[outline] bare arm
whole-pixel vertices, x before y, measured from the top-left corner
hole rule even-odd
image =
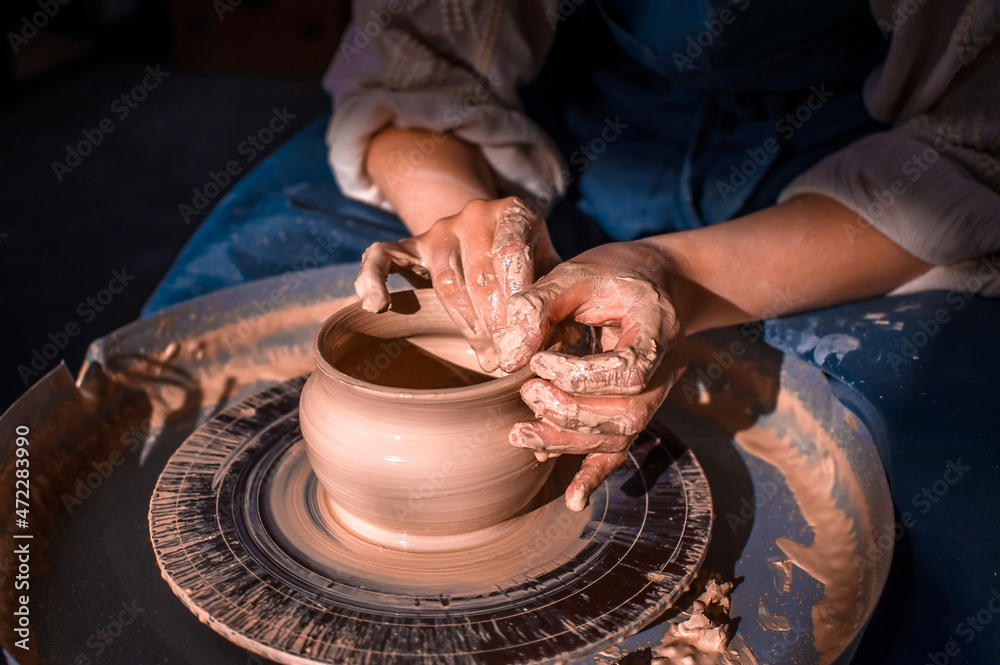
[[[586,454],[582,468],[567,489],[566,502],[572,510],[582,510],[589,496],[625,458],[630,444],[656,413],[671,386],[682,376],[687,364],[685,335],[699,331],[883,294],[925,272],[930,265],[913,257],[839,203],[820,195],[804,195],[743,218],[706,228],[598,247],[556,267],[528,290],[509,299],[506,330],[500,340],[499,366],[510,372],[528,363],[539,377],[525,382],[521,395],[540,420],[517,423],[510,433],[511,443],[544,456],[563,453]],[[580,358],[539,349],[550,326],[567,317],[601,329],[602,353]],[[860,234],[848,233],[845,224],[864,229]]]
[[[820,195],[808,194],[735,220],[697,230],[658,236],[640,241],[659,253],[669,281],[687,334],[705,329],[823,307],[884,294],[924,273],[931,265],[911,255],[840,203]]]
[[[552,246],[544,221],[518,198],[497,199],[497,179],[478,148],[448,133],[386,128],[374,137],[365,164],[370,176],[392,204],[414,237],[394,242],[374,243],[364,254],[355,287],[367,311],[383,311],[390,303],[384,280],[391,271],[430,280],[446,310],[473,347],[484,370],[496,368],[495,336],[504,328],[507,298],[529,287],[537,277],[554,267],[560,260]]]
[[[496,199],[497,191],[493,174],[478,148],[448,133],[400,129],[390,125],[375,136],[370,146],[366,162],[368,174],[390,202],[413,235],[424,233],[439,219],[457,214],[471,200]]]

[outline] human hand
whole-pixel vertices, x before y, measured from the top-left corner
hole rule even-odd
[[[536,279],[559,263],[559,258],[553,247],[544,221],[515,196],[503,199],[469,201],[458,214],[438,220],[423,234],[394,242],[374,243],[364,253],[355,287],[366,311],[379,312],[388,308],[389,295],[384,282],[390,273],[397,271],[417,286],[429,280],[452,319],[469,341],[483,369],[490,372],[497,367],[495,339],[506,326],[506,304],[512,295],[529,287]]]
[[[566,453],[587,455],[566,491],[566,504],[572,511],[583,511],[589,497],[626,458],[630,445],[653,417],[669,390],[686,369],[687,357],[684,333],[673,301],[662,256],[639,242],[606,244],[559,265],[528,289],[507,299],[507,326],[499,341],[499,366],[509,373],[527,364],[540,377],[528,380],[521,389],[523,399],[541,420],[517,423],[510,432],[511,444],[532,450],[542,458]],[[602,352],[580,357],[540,349],[550,327],[567,318],[594,327]]]

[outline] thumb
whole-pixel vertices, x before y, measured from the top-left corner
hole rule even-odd
[[[528,289],[509,298],[506,309],[506,325],[497,342],[498,352],[498,363],[505,372],[512,372],[524,366],[541,347],[551,327],[558,322],[570,317],[586,305],[591,298],[596,282],[596,277],[588,266],[570,261],[559,265]]]

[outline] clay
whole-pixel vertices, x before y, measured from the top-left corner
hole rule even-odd
[[[671,625],[667,633],[659,645],[653,649],[653,664],[658,665],[719,665],[721,656],[726,652],[729,641],[729,620],[731,583],[720,583],[714,579],[707,579],[704,590],[687,611],[688,617],[685,621]]]
[[[787,617],[779,614],[775,614],[769,611],[761,599],[758,606],[757,621],[758,625],[765,630],[777,632],[787,632],[792,630],[791,624]]]
[[[299,446],[291,451],[271,480],[264,509],[269,513],[275,535],[301,559],[354,578],[379,580],[382,587],[434,595],[463,596],[494,593],[498,580],[515,579],[528,569],[542,565],[549,567],[577,556],[586,544],[580,537],[592,516],[570,512],[561,500],[561,489],[575,473],[576,467],[569,458],[557,467],[529,510],[492,528],[451,536],[445,546],[431,537],[429,545],[418,536],[411,538],[406,549],[378,547],[361,538],[341,520],[343,515],[327,497],[324,489],[316,484],[303,448]]]
[[[409,549],[453,548],[457,538],[490,528],[525,511],[547,479],[554,462],[540,462],[532,452],[508,445],[508,433],[515,422],[533,419],[518,390],[530,374],[529,369],[495,379],[478,372],[473,353],[432,290],[393,293],[391,312],[372,314],[355,304],[337,313],[323,324],[312,347],[316,369],[303,390],[299,416],[310,462],[324,488],[336,519],[360,536],[381,545]],[[436,358],[418,347],[422,344],[448,356],[448,361]]]
[[[297,411],[304,377],[267,388],[224,410],[203,425],[182,444],[160,476],[149,507],[150,536],[157,561],[171,589],[197,617],[231,641],[268,659],[291,665],[322,663],[419,665],[443,657],[455,665],[530,661],[548,665],[577,661],[617,641],[661,614],[687,587],[704,557],[712,522],[712,504],[706,478],[693,455],[655,448],[659,438],[646,438],[595,497],[591,509],[573,514],[561,499],[562,490],[579,466],[578,458],[561,458],[531,509],[488,532],[477,545],[454,538],[460,549],[430,551],[381,547],[356,534],[339,521],[309,465]],[[647,455],[671,464],[666,474],[656,463],[640,462]]]
[[[403,338],[386,339],[357,332],[345,345],[342,356],[336,365],[336,369],[356,379],[367,380],[380,386],[422,390],[452,388],[473,385],[489,381],[492,377],[484,373],[469,369],[461,364],[451,362]],[[440,343],[430,345],[434,347],[457,347],[454,337],[444,337]]]
[[[491,254],[495,273],[502,278],[504,294],[507,298],[528,288],[534,280],[534,268],[530,253],[529,239],[532,220],[532,214],[521,202],[514,202],[507,206],[502,214],[497,227]]]
[[[829,435],[796,395],[781,390],[777,399],[776,412],[785,416],[794,426],[795,435],[757,426],[736,434],[735,439],[741,447],[771,464],[783,474],[804,518],[816,534],[809,545],[778,537],[775,543],[791,563],[824,585],[824,595],[812,607],[814,646],[821,655],[820,663],[831,663],[861,628],[865,615],[865,598],[874,594],[874,576],[864,576],[857,555],[858,532],[866,539],[874,537],[874,529],[868,517],[867,501],[857,479],[850,471],[851,466],[843,451],[831,441]],[[849,505],[862,507],[849,513],[836,498],[841,492],[850,497]],[[764,620],[769,629],[776,629],[776,617],[766,616]],[[797,441],[811,441],[808,448]]]
[[[608,274],[605,266],[567,261],[527,290],[512,296],[507,303],[507,325],[497,342],[499,366],[510,371],[529,362],[534,372],[570,393],[593,395],[629,395],[641,392],[661,361],[663,350],[659,341],[665,338],[664,326],[673,322],[662,296],[653,284],[637,275]],[[567,318],[589,326],[607,328],[613,338],[615,348],[605,348],[603,353],[579,357],[544,350],[536,353],[541,346],[539,336],[547,333],[550,322]],[[584,303],[574,300],[585,289],[608,294]]]

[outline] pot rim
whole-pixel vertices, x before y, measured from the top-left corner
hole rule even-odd
[[[405,398],[426,401],[439,401],[442,396],[461,398],[490,397],[508,392],[519,392],[519,386],[534,374],[528,365],[514,372],[473,385],[448,388],[406,388],[380,385],[363,380],[343,372],[332,365],[323,353],[323,344],[335,326],[341,323],[347,317],[361,311],[365,315],[374,317],[382,315],[364,311],[359,300],[340,309],[323,322],[313,337],[311,353],[316,369],[326,376],[359,392],[377,397]],[[391,298],[397,298],[401,295],[412,294],[420,305],[419,310],[437,310],[433,313],[445,312],[433,289],[414,289],[390,293]]]

